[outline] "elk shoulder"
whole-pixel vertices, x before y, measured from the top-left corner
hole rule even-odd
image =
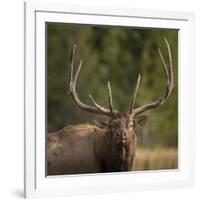
[[[108,132],[106,129],[101,129],[95,125],[87,124],[80,124],[73,126],[68,126],[55,133],[49,133],[48,136],[48,174],[62,174],[79,173],[94,172],[92,171],[99,172],[102,170],[99,165],[97,155],[97,151],[102,150],[99,147],[105,139]]]

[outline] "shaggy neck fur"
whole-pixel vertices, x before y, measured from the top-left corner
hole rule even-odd
[[[98,139],[95,145],[96,153],[96,154],[100,161],[102,166],[102,170],[105,172],[114,172],[127,171],[132,169],[132,164],[134,156],[134,144],[130,145],[129,143],[116,143],[116,141],[113,141],[112,135],[110,131],[104,129],[101,130],[106,134],[102,134],[103,137],[101,137],[101,143],[98,137]]]

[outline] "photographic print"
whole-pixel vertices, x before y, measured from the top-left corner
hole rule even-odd
[[[178,169],[178,29],[139,28],[135,27],[117,26],[84,25],[61,23],[46,23],[46,133],[46,175],[62,175],[128,172],[132,171],[165,170]]]
[[[183,187],[191,187],[194,183],[194,83],[194,13],[149,10],[115,7],[98,7],[86,5],[73,5],[62,3],[25,2],[24,7],[24,66],[24,95],[25,99],[24,112],[24,193],[27,198],[39,198],[114,193],[164,189],[173,189]]]

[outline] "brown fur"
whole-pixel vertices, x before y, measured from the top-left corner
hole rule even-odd
[[[86,124],[81,124],[73,126],[68,126],[57,132],[48,134],[48,175],[78,174],[83,173],[94,173],[115,172],[131,170],[134,157],[135,153],[136,143],[136,136],[133,128],[129,127],[130,123],[130,119],[121,115],[120,118],[112,119],[104,127],[100,127],[96,125]],[[120,135],[116,134],[120,126],[126,123],[128,124],[125,128],[126,136],[125,138]]]
[[[101,169],[97,163],[94,149],[95,145],[95,141],[100,139],[105,136],[105,130],[100,130],[95,126],[87,124],[81,124],[76,126],[69,126],[64,128],[57,133],[49,133],[48,137],[48,141],[50,142],[48,150],[48,174],[64,174],[79,173],[100,172]]]

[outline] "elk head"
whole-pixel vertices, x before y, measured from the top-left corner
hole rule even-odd
[[[76,105],[81,109],[87,112],[105,115],[111,118],[109,121],[100,122],[103,127],[109,130],[112,136],[112,143],[119,148],[119,152],[122,148],[126,150],[121,152],[120,157],[121,159],[126,161],[126,163],[122,165],[121,169],[127,170],[131,161],[127,161],[129,156],[132,159],[135,152],[136,142],[136,137],[135,130],[138,125],[144,125],[147,120],[147,116],[142,116],[141,113],[156,108],[160,105],[164,103],[165,101],[170,95],[173,88],[173,74],[172,57],[171,53],[170,46],[166,38],[164,38],[167,47],[169,60],[169,67],[166,63],[160,50],[158,48],[158,52],[161,59],[162,64],[164,68],[167,81],[167,84],[164,93],[161,97],[154,101],[148,104],[135,108],[135,103],[141,79],[141,75],[139,73],[134,93],[131,99],[130,109],[124,113],[118,111],[113,108],[112,95],[110,84],[108,81],[108,97],[109,107],[108,109],[99,105],[90,94],[89,97],[93,106],[87,105],[80,100],[76,91],[76,85],[79,73],[82,65],[82,61],[81,61],[74,76],[74,61],[77,45],[74,45],[74,48],[72,49],[71,56],[69,84],[69,90],[72,97]]]

